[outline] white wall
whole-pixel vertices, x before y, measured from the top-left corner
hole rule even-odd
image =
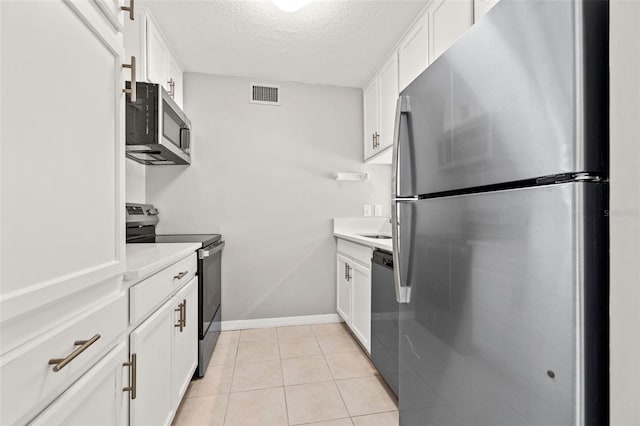
[[[362,216],[362,203],[382,203],[384,216],[388,216],[390,209],[390,165],[366,166],[362,165],[362,95],[359,89],[282,82],[282,106],[255,105],[248,102],[250,79],[187,73],[185,77],[185,111],[193,122],[192,166],[147,167],[147,201],[154,203],[160,210],[160,232],[222,232],[227,242],[223,263],[223,320],[234,320],[335,313],[335,242],[332,236],[332,218]],[[369,171],[373,177],[365,182],[335,182],[330,175],[337,171]]]
[[[611,195],[610,203],[611,249],[610,313],[611,327],[611,425],[640,426],[640,147],[640,3],[636,0],[613,0],[610,5],[611,37],[610,41],[611,99]]]
[[[146,203],[146,166],[128,158],[125,160],[126,168],[126,194],[125,198],[126,202],[141,203]]]

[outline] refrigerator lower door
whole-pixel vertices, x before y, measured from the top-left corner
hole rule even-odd
[[[607,185],[595,183],[569,183],[556,185],[430,199],[400,204],[401,238],[408,245],[400,255],[409,269],[406,276],[412,292],[409,303],[400,305],[399,405],[401,425],[466,426],[562,425],[607,424],[608,310]]]

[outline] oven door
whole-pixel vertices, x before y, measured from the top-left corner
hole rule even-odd
[[[219,241],[198,251],[199,293],[199,307],[198,311],[199,323],[199,337],[202,341],[211,325],[221,304],[221,256],[225,241]],[[216,317],[220,318],[220,314]]]

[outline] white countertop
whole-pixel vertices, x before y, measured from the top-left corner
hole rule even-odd
[[[180,260],[195,252],[202,245],[199,243],[139,243],[139,244],[126,244],[126,269],[124,277],[125,280],[139,280],[151,275]]]
[[[359,244],[374,248],[378,248],[392,252],[392,244],[391,239],[383,239],[369,238],[362,235],[386,235],[391,236],[391,228],[389,218],[375,218],[334,218],[334,236],[343,239]]]

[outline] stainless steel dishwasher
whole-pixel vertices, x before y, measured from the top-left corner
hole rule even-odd
[[[372,266],[371,327],[371,357],[374,364],[394,393],[398,396],[399,357],[399,326],[398,322],[399,306],[396,300],[394,284],[392,252],[377,249],[373,251]]]

